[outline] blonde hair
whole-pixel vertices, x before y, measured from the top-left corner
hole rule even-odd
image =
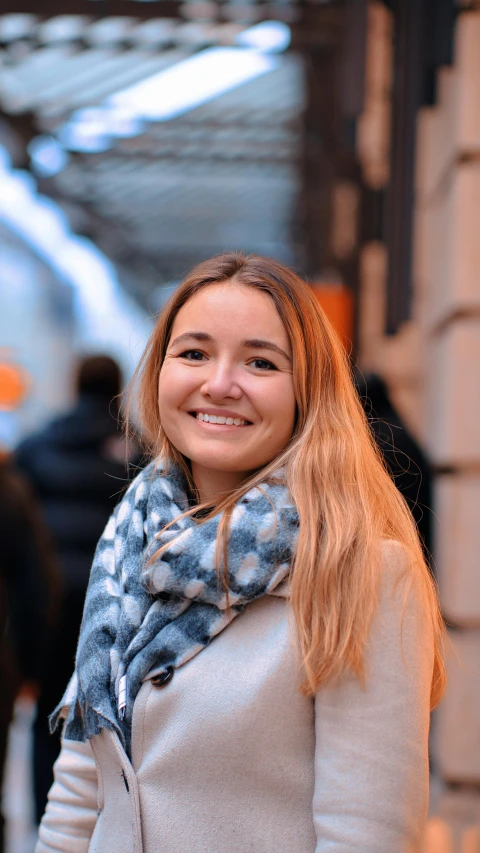
[[[321,685],[349,669],[364,679],[364,648],[378,599],[382,570],[381,539],[397,540],[407,550],[410,580],[420,592],[432,624],[434,637],[434,668],[431,693],[432,707],[441,699],[445,680],[443,653],[444,628],[433,581],[425,562],[412,515],[383,464],[356,391],[345,350],[310,288],[292,271],[274,260],[232,252],[205,261],[192,270],[171,298],[158,320],[133,380],[138,382],[137,402],[141,425],[150,443],[151,454],[170,460],[181,468],[192,491],[196,491],[187,459],[178,451],[162,431],[158,403],[158,378],[178,311],[199,290],[218,281],[252,287],[270,295],[289,335],[293,354],[293,379],[297,408],[296,421],[292,438],[279,456],[216,503],[200,504],[213,514],[223,510],[217,545],[217,559],[220,539],[226,556],[229,520],[235,504],[250,488],[273,476],[283,466],[287,483],[295,502],[300,520],[299,538],[291,580],[291,600],[305,674],[303,692],[312,696]]]

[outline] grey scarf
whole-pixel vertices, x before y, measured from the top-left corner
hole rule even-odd
[[[77,652],[75,671],[64,698],[50,718],[52,729],[66,715],[65,737],[85,741],[105,727],[116,731],[129,754],[133,703],[143,681],[154,674],[166,679],[179,667],[199,652],[237,616],[249,602],[273,591],[287,577],[293,559],[298,531],[298,516],[288,489],[277,479],[250,490],[238,503],[232,514],[228,552],[229,601],[215,569],[216,538],[221,515],[199,522],[190,517],[177,519],[189,506],[186,482],[182,473],[171,464],[167,471],[162,461],[147,466],[134,480],[109,521],[96,550],[87,593]],[[165,543],[171,543],[168,550],[148,564],[149,558]],[[174,519],[174,524],[165,531],[164,527]]]

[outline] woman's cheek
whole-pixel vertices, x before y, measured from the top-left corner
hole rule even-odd
[[[165,399],[173,399],[180,396],[182,387],[185,385],[185,374],[180,365],[173,363],[166,363],[162,368],[159,379],[159,395]]]

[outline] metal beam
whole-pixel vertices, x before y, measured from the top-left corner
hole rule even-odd
[[[64,0],[60,8],[58,0],[2,0],[0,10],[2,14],[18,13],[35,14],[42,18],[56,17],[60,15],[85,15],[97,19],[109,17],[131,17],[143,20],[166,17],[170,18],[181,17],[181,9],[182,3],[177,0],[154,0],[154,2],[137,2],[137,0]]]
[[[386,239],[388,251],[388,268],[386,334],[395,334],[401,325],[410,319],[412,304],[412,253],[417,112],[422,104],[434,102],[436,76],[439,65],[448,63],[452,58],[452,44],[455,15],[454,0],[391,0],[388,4],[394,14],[394,71],[393,75],[391,177],[386,199]]]
[[[337,149],[336,141],[335,80],[335,51],[316,48],[304,52],[306,93],[306,106],[304,115],[302,177],[302,191],[300,203],[301,229],[305,255],[303,265],[309,277],[315,278],[328,266],[331,260],[329,253],[329,237],[331,218],[331,195],[335,174],[334,153]]]
[[[152,0],[152,2],[138,2],[138,0],[65,0],[60,11],[58,0],[0,0],[0,14],[22,13],[36,15],[43,20],[60,15],[83,15],[95,20],[111,17],[131,17],[140,21],[167,18],[187,20],[182,11],[190,4],[178,0]],[[281,20],[286,22],[292,27],[292,48],[297,49],[306,46],[337,44],[343,36],[344,3],[336,2],[316,6],[304,0],[287,4],[273,1],[269,3],[256,3],[251,5],[252,17],[251,23],[266,20]],[[208,19],[214,22],[232,22],[231,14],[236,5],[216,0],[217,11]],[[240,9],[238,22],[248,23],[247,17],[242,20]]]
[[[356,120],[364,109],[365,87],[365,61],[367,33],[368,0],[347,0],[345,8],[345,33],[343,42],[339,97],[341,97],[342,112],[347,119]]]
[[[414,195],[414,172],[417,110],[420,104],[421,80],[421,48],[425,0],[397,0],[392,4],[395,16],[394,71],[392,102],[392,131],[391,176],[387,193],[386,218],[386,236],[388,251],[388,266],[386,334],[395,334],[403,323],[410,319],[412,292],[411,270],[412,256],[412,238]]]

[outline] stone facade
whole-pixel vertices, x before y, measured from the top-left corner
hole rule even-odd
[[[459,15],[455,36],[455,64],[440,81],[438,106],[421,111],[418,124],[417,215],[419,245],[423,242],[423,250],[417,253],[415,288],[421,293],[419,319],[427,355],[426,410],[426,439],[431,457],[440,470],[436,483],[436,528],[435,539],[440,594],[443,610],[450,627],[447,660],[448,683],[446,694],[434,718],[432,745],[440,777],[451,785],[438,803],[441,811],[462,809],[461,791],[477,804],[476,819],[480,820],[480,566],[478,557],[480,504],[480,293],[480,105],[477,97],[480,86],[480,10]],[[480,841],[472,826],[467,842],[472,850],[480,850]],[[452,803],[451,784],[456,789],[457,803]]]
[[[432,721],[432,763],[437,777],[424,853],[480,853],[480,562],[480,260],[480,9],[459,13],[456,24],[453,66],[439,70],[436,106],[422,108],[418,115],[414,225],[413,280],[414,303],[412,319],[391,339],[382,335],[387,260],[385,247],[380,243],[368,243],[362,251],[361,276],[359,362],[364,370],[378,370],[387,381],[393,397],[407,423],[424,446],[435,467],[435,560],[442,608],[449,627],[449,647],[447,653],[448,684],[446,694]],[[392,21],[384,5],[371,2],[368,53],[370,60],[384,65],[367,74],[365,125],[372,131],[359,136],[359,152],[366,182],[376,188],[386,185],[385,140],[388,135],[377,116],[388,116],[390,69],[388,42],[392,37]],[[371,117],[373,101],[376,105],[377,135]]]

